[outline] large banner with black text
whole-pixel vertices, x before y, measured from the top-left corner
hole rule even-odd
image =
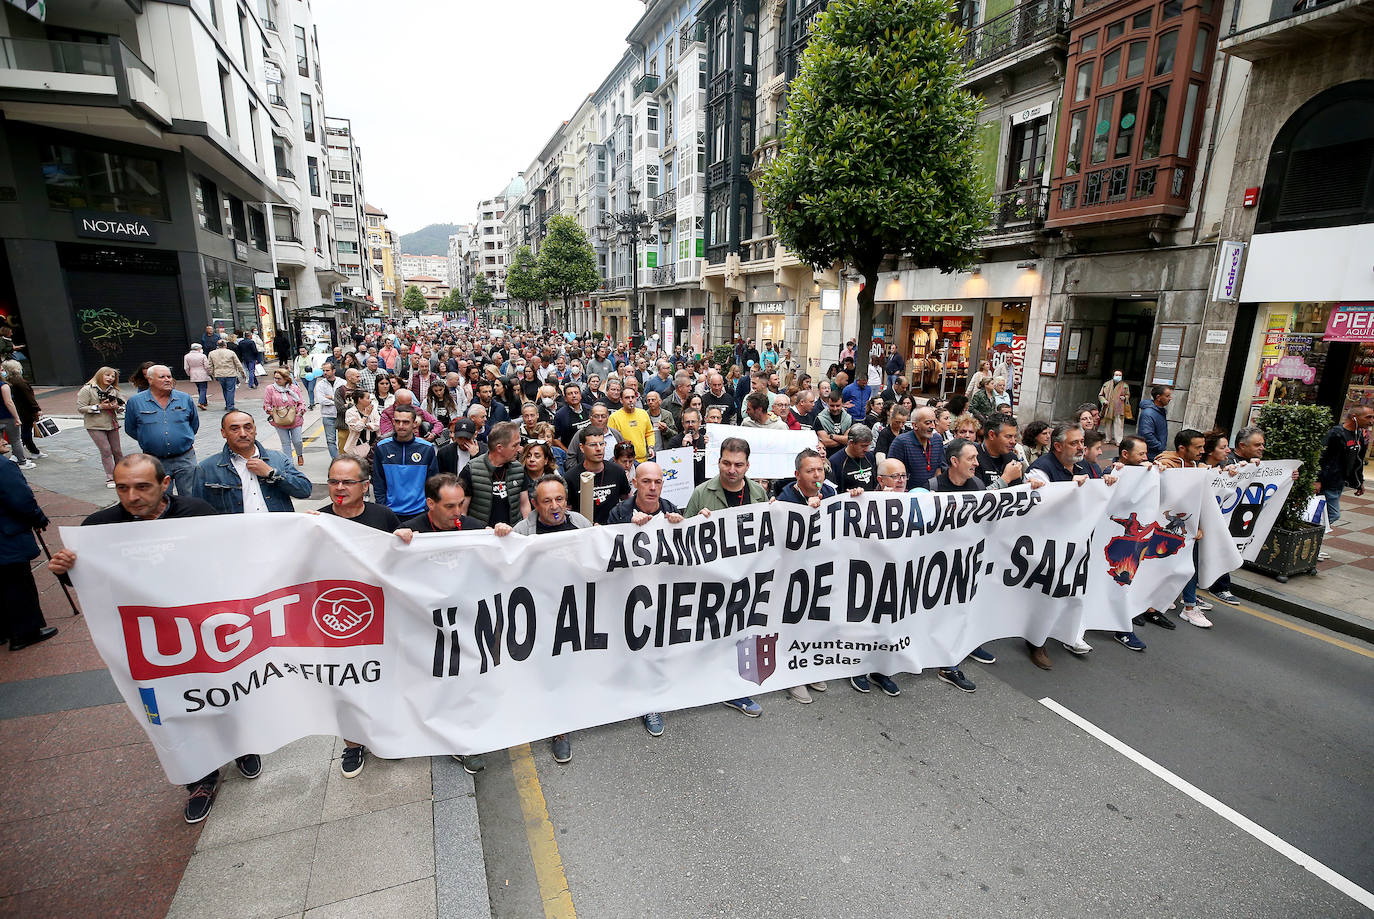
[[[1128,630],[1131,617],[1151,606],[1167,609],[1191,574],[1199,525],[1203,583],[1241,564],[1232,540],[1205,538],[1226,529],[1203,470],[1128,469],[1114,486],[1098,481],[979,493],[866,495],[833,499],[815,508],[779,503],[732,509],[672,525],[663,521],[529,537],[482,532],[418,535],[411,543],[331,516],[282,514],[183,519],[62,529],[63,540],[79,556],[72,575],[84,603],[91,634],[127,703],[143,723],[172,782],[189,782],[245,752],[267,753],[303,735],[334,734],[365,743],[381,757],[482,752],[657,711],[669,711],[866,672],[898,673],[956,664],[978,644],[1004,637],[1075,640],[1087,629]]]

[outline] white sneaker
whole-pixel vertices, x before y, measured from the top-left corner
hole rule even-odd
[[[805,685],[789,688],[787,691],[790,697],[796,701],[803,704],[809,704],[813,702],[813,699]]]
[[[1189,623],[1204,629],[1210,628],[1214,625],[1203,613],[1199,608],[1185,606],[1180,614],[1180,618]]]
[[[32,469],[37,467],[37,464],[31,460],[27,460],[24,462],[19,464],[19,469]]]
[[[47,458],[51,455],[40,451],[32,454],[31,455],[37,458]]]
[[[1090,653],[1093,649],[1086,641],[1079,639],[1076,643],[1060,642],[1063,647],[1071,653],[1081,656]]]
[[[826,682],[822,681],[823,682],[816,682],[808,684],[809,688],[818,692],[823,692],[827,691],[828,687]]]

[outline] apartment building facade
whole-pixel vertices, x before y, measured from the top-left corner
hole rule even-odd
[[[337,268],[345,277],[341,290],[335,290],[335,302],[347,310],[355,320],[364,318],[380,310],[381,305],[372,300],[372,261],[367,241],[365,188],[363,175],[362,152],[355,138],[350,119],[326,115],[324,122],[331,212],[336,236]]]
[[[30,363],[25,372],[41,384],[83,383],[101,365],[117,366],[125,376],[147,359],[179,366],[181,356],[206,325],[270,328],[273,280],[267,204],[285,203],[272,164],[271,117],[263,73],[268,34],[255,10],[210,0],[182,3],[100,4],[49,0],[42,20],[9,3],[0,6],[0,114],[4,128],[0,145],[0,316],[13,327]]]
[[[400,296],[403,292],[400,288],[399,256],[398,239],[386,224],[388,214],[381,209],[365,203],[364,208],[366,223],[366,243],[372,271],[372,303],[379,306],[387,316],[396,316]]]

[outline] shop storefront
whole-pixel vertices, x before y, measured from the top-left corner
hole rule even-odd
[[[1024,374],[1027,334],[1031,305],[1030,300],[988,301],[984,313],[979,362],[986,360],[992,364],[995,373],[1005,376],[1008,381],[1008,391],[1012,397],[1013,406],[1019,404]]]
[[[895,342],[906,358],[912,389],[919,394],[930,396],[964,391],[969,376],[982,353],[983,300],[940,303],[892,303],[895,324]],[[877,304],[875,320],[882,317],[884,304]]]
[[[1327,405],[1336,418],[1355,405],[1374,405],[1374,303],[1297,303],[1260,303],[1247,374],[1249,382],[1246,420],[1252,423],[1265,403]]]
[[[628,301],[623,298],[608,298],[600,301],[601,331],[607,335],[612,341],[618,342],[629,336],[630,327],[629,322]]]
[[[761,353],[770,345],[777,349],[784,347],[787,301],[779,300],[750,302],[749,311],[753,317],[753,338]]]

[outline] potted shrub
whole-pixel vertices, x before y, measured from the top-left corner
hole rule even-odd
[[[1315,574],[1318,554],[1322,543],[1323,527],[1305,522],[1301,517],[1314,491],[1324,439],[1333,424],[1329,407],[1315,405],[1269,404],[1261,409],[1256,423],[1265,433],[1265,460],[1296,459],[1302,463],[1296,480],[1274,526],[1266,538],[1256,559],[1246,565],[1275,577],[1281,583],[1286,583],[1290,575],[1301,573]]]

